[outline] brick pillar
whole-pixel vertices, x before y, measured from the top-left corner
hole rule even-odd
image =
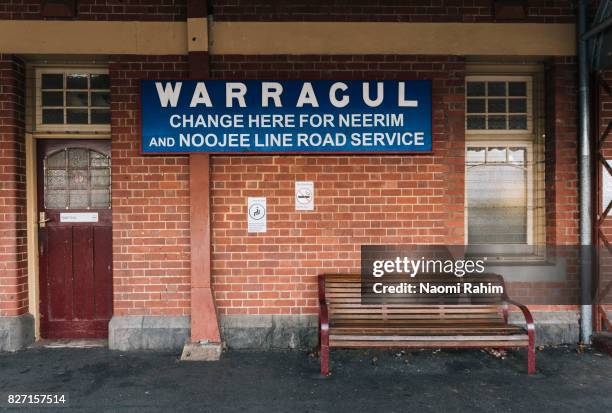
[[[34,325],[32,316],[28,314],[27,234],[26,205],[25,131],[25,66],[22,60],[12,55],[0,54],[0,351],[6,350],[13,351],[25,346],[34,340]]]

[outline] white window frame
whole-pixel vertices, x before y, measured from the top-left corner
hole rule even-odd
[[[109,72],[107,68],[79,67],[39,67],[35,69],[35,80],[36,84],[35,91],[35,132],[40,133],[57,132],[55,133],[67,132],[74,133],[78,132],[91,133],[110,133],[111,128],[110,124],[42,124],[42,74],[57,74],[62,73],[65,75],[71,73],[106,74],[108,76]],[[66,89],[64,84],[64,91]]]
[[[488,74],[482,72],[476,75],[469,75],[465,77],[465,102],[466,106],[465,119],[465,155],[469,147],[481,147],[502,146],[525,147],[527,151],[527,213],[527,244],[514,244],[517,255],[522,255],[526,258],[541,255],[534,247],[536,243],[541,243],[540,237],[535,234],[539,232],[540,218],[536,219],[536,191],[540,186],[536,183],[535,168],[537,136],[542,126],[535,122],[539,105],[536,101],[534,82],[538,75],[538,71],[522,71],[515,74],[505,71],[501,74],[502,67],[496,67]],[[525,81],[527,85],[527,130],[510,130],[506,129],[496,130],[481,130],[467,129],[467,84],[471,81]],[[466,245],[468,245],[469,234],[468,229],[468,220],[467,165],[466,161],[465,170],[466,183],[465,187],[464,232]],[[513,247],[509,244],[497,244],[504,246],[500,248],[500,254],[495,258],[505,261],[504,254],[512,253]],[[495,254],[495,244],[490,244],[487,249]],[[476,248],[478,251],[478,244],[473,244]],[[511,261],[513,257],[507,257]]]
[[[533,76],[517,75],[474,75],[472,76],[466,76],[465,83],[466,87],[465,94],[466,114],[464,124],[466,135],[533,135],[534,127],[533,120],[534,118]],[[467,102],[469,98],[479,98],[477,97],[468,97],[467,92],[467,82],[484,81],[484,82],[499,81],[503,81],[507,82],[514,81],[526,81],[527,115],[527,129],[467,129],[467,119],[468,115],[467,108]],[[485,95],[483,98],[488,101],[489,97]],[[511,115],[507,111],[506,116]]]

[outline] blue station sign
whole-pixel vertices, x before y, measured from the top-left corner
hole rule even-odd
[[[432,115],[431,82],[427,80],[389,81],[332,81],[328,80],[310,81],[286,80],[282,81],[164,80],[142,80],[141,85],[141,128],[142,152],[152,154],[197,153],[257,153],[277,154],[298,153],[311,154],[352,153],[395,153],[428,152],[432,150]]]

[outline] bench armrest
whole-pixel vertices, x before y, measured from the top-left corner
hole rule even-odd
[[[526,306],[511,299],[506,296],[503,297],[504,302],[515,306],[519,308],[523,314],[524,317],[526,322],[528,331],[531,330],[535,330],[535,326],[533,317],[529,310]]]
[[[525,319],[528,333],[531,338],[535,333],[535,325],[533,317],[527,306],[513,300],[507,295],[505,283],[502,278],[502,285],[503,289],[502,298],[503,302],[509,304],[516,306],[520,309]],[[504,315],[507,323],[507,308],[505,305],[504,311]]]
[[[318,287],[319,309],[319,313],[320,329],[323,331],[329,331],[329,321],[328,308],[326,303],[325,292],[325,277],[322,273],[318,277]]]

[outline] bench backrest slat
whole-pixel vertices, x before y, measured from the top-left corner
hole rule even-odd
[[[412,323],[443,322],[480,323],[503,322],[503,316],[501,311],[499,294],[481,295],[476,296],[460,295],[449,304],[448,297],[443,300],[436,296],[427,294],[399,295],[395,298],[387,299],[388,304],[375,305],[367,304],[362,304],[361,285],[361,278],[359,274],[329,274],[325,276],[325,297],[331,322],[369,323],[378,320],[383,320],[387,322],[408,322]],[[424,281],[440,285],[453,283],[459,280],[424,274],[418,281]],[[478,281],[499,283],[501,276],[494,274],[483,274],[478,277]]]

